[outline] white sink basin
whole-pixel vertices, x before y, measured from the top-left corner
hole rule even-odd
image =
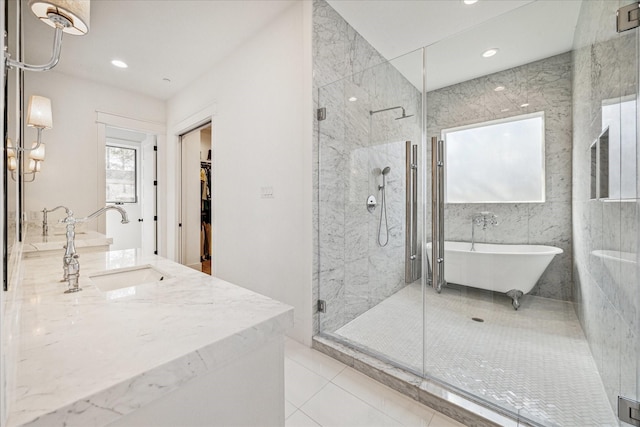
[[[119,269],[115,269],[89,275],[88,277],[96,286],[100,291],[105,292],[136,286],[144,284],[157,282],[165,280],[171,277],[165,273],[158,270],[150,265],[139,266]]]

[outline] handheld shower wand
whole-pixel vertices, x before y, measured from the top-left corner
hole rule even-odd
[[[379,191],[382,191],[381,198],[381,203],[382,205],[380,213],[380,218],[378,234],[378,242],[381,247],[387,246],[389,239],[389,232],[387,215],[386,208],[386,176],[390,171],[390,167],[388,166],[381,171],[382,179],[382,185],[379,185]],[[383,218],[384,216],[385,228],[385,235],[384,244],[381,238],[382,230],[382,224]]]

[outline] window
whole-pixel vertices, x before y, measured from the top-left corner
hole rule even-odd
[[[137,203],[137,150],[133,148],[128,148],[117,146],[106,146],[106,201],[109,203]]]
[[[544,202],[545,198],[544,131],[544,112],[511,117],[507,119],[481,123],[442,131],[445,143],[446,203],[499,203]]]

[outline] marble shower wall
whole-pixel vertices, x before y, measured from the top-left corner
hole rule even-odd
[[[317,171],[314,186],[318,201],[314,210],[316,233],[316,275],[314,282],[314,299],[321,298],[327,302],[327,313],[315,317],[315,331],[332,332],[405,286],[405,140],[420,142],[421,92],[411,84],[323,0],[313,2],[314,94],[317,108],[326,108],[326,121],[315,121],[314,135]],[[381,203],[381,192],[378,187],[382,183],[381,170],[390,166],[386,192],[389,243],[383,247],[378,243],[378,231],[381,212],[380,203],[373,213],[366,211],[367,196],[374,195]],[[402,114],[400,109],[370,115],[373,111],[402,105],[413,117],[402,120],[394,120]],[[358,101],[349,101],[354,96]]]
[[[574,295],[576,311],[588,341],[612,406],[617,411],[617,395],[638,399],[640,383],[640,342],[637,331],[640,327],[640,285],[638,281],[638,220],[638,175],[636,170],[621,169],[620,175],[630,175],[636,183],[636,196],[626,200],[590,200],[590,147],[603,130],[602,105],[636,98],[638,93],[638,80],[637,29],[617,35],[614,24],[617,9],[629,2],[599,0],[583,2],[574,39],[573,70],[573,185]],[[637,139],[635,146],[623,148],[622,157],[638,160]],[[635,136],[637,128],[633,125],[623,131]],[[610,145],[620,145],[620,137],[608,140]]]
[[[566,53],[433,91],[427,93],[427,137],[440,135],[440,130],[471,124],[510,117],[533,112],[544,111],[545,127],[546,198],[545,203],[447,204],[445,210],[445,235],[447,240],[460,241],[471,241],[471,218],[474,213],[488,210],[498,216],[499,226],[476,230],[476,241],[491,243],[526,244],[544,244],[561,248],[565,252],[556,256],[530,294],[556,299],[570,300],[572,291],[571,186],[571,148],[572,144],[571,89],[571,53]],[[505,91],[493,91],[498,86],[505,86]],[[525,109],[519,106],[525,103],[530,104]]]

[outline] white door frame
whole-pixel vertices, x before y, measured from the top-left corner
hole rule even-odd
[[[169,226],[168,229],[173,231],[174,240],[173,249],[173,259],[178,262],[182,262],[182,240],[181,231],[179,225],[181,221],[182,213],[182,195],[181,180],[182,176],[181,141],[182,136],[210,122],[212,129],[211,143],[212,155],[211,163],[212,167],[212,188],[215,188],[216,165],[215,146],[215,117],[217,110],[217,104],[214,102],[170,127],[172,129],[168,132],[173,140],[172,148],[174,156],[174,177],[173,181],[174,189],[174,208],[173,213],[175,221],[173,227]],[[215,191],[212,191],[211,199],[212,241],[211,270],[216,272],[217,260],[217,242],[214,236],[216,228],[216,214]]]
[[[166,127],[163,123],[159,123],[146,120],[136,119],[115,114],[98,111],[96,109],[96,116],[98,153],[103,153],[97,156],[97,173],[98,179],[97,198],[99,206],[106,206],[106,189],[104,183],[106,180],[106,162],[105,158],[106,142],[106,129],[108,126],[136,131],[142,133],[152,134],[156,136],[156,142],[157,146],[164,146],[166,137]],[[106,221],[105,216],[98,216],[97,221],[98,232],[105,233],[106,228]],[[156,235],[156,246],[160,248],[161,235],[160,230]],[[159,217],[163,217],[160,212],[155,212]],[[157,199],[156,204],[160,207],[161,203]],[[163,193],[158,191],[158,198]],[[156,174],[159,175],[159,170],[156,170]]]

